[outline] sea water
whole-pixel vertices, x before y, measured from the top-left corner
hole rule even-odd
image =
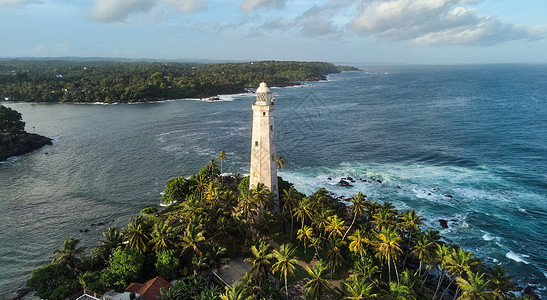
[[[381,202],[390,201],[399,209],[414,208],[427,219],[427,225],[440,231],[447,241],[456,243],[475,254],[488,264],[501,263],[519,284],[536,286],[538,294],[547,297],[547,201],[547,65],[474,65],[470,66],[403,66],[373,67],[364,72],[346,72],[329,76],[327,81],[305,83],[297,87],[271,88],[275,95],[275,127],[277,154],[286,158],[286,164],[279,174],[308,195],[323,186],[338,196],[350,197],[361,190],[371,200]],[[224,172],[248,174],[253,94],[223,95],[220,101],[185,99],[152,103],[108,105],[44,104],[12,103],[7,105],[22,113],[27,130],[54,138],[54,145],[0,164],[0,294],[5,294],[24,284],[33,269],[51,262],[53,250],[60,248],[65,237],[77,238],[90,250],[110,226],[123,226],[144,207],[157,206],[166,181],[170,178],[194,173],[221,150],[227,151]],[[353,187],[338,186],[339,179],[351,176],[354,180]],[[449,221],[447,230],[440,227],[439,218]]]

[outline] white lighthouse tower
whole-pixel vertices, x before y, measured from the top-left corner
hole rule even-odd
[[[264,184],[268,189],[278,195],[276,153],[274,139],[274,121],[273,123],[274,101],[273,96],[265,82],[261,83],[256,92],[256,99],[252,106],[253,114],[252,139],[251,156],[250,181],[250,188],[255,187],[260,183]]]

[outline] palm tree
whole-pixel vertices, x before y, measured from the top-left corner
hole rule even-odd
[[[290,233],[291,239],[293,236],[293,228],[294,218],[293,211],[298,204],[298,203],[301,199],[302,198],[294,187],[290,187],[289,190],[283,190],[283,193],[281,197],[283,201],[283,210],[288,212],[291,216],[291,226]]]
[[[429,261],[433,254],[434,248],[433,248],[435,244],[430,240],[429,240],[427,235],[423,234],[422,233],[416,243],[412,248],[412,252],[411,253],[419,259],[420,263],[419,267],[415,274],[421,275],[421,273],[423,262]]]
[[[237,208],[240,213],[244,216],[247,222],[247,224],[251,224],[252,220],[256,217],[258,208],[258,205],[251,195],[251,191],[247,193],[241,194]]]
[[[185,252],[190,251],[192,256],[195,254],[201,256],[203,252],[202,249],[206,243],[205,232],[202,228],[201,225],[189,224],[187,227],[185,232],[183,236],[181,236],[181,241],[182,251]]]
[[[388,269],[389,279],[391,280],[390,270],[390,266],[391,262],[393,262],[398,279],[398,274],[396,262],[399,256],[402,252],[400,245],[401,238],[395,230],[385,227],[377,236],[377,245],[378,251],[377,255],[387,261],[388,265]]]
[[[354,194],[350,200],[351,204],[351,205],[348,206],[348,211],[353,212],[354,214],[352,222],[345,233],[342,239],[343,241],[349,232],[353,226],[357,216],[362,216],[365,212],[366,204],[365,206],[365,201],[366,201],[362,192],[360,192],[356,195]]]
[[[446,259],[445,264],[445,268],[448,273],[453,276],[453,280],[449,284],[445,290],[445,292],[456,279],[456,278],[461,276],[461,275],[471,271],[471,266],[476,264],[473,257],[473,253],[467,252],[462,248],[460,247],[457,249],[452,249],[451,253]],[[459,285],[456,291],[455,296],[459,293]]]
[[[359,253],[362,260],[363,256],[363,255],[366,251],[366,246],[369,242],[369,240],[365,237],[363,232],[359,229],[357,229],[350,237],[349,235],[349,240],[351,241],[349,245],[349,250],[355,253]]]
[[[359,278],[364,278],[365,280],[370,281],[378,282],[376,274],[380,272],[378,265],[374,261],[370,256],[365,256],[364,258],[355,262],[353,267],[350,271],[350,275],[349,280],[355,281],[361,279]]]
[[[322,264],[324,263],[320,260],[312,269],[308,265],[306,268],[308,273],[311,278],[305,286],[307,288],[306,295],[309,299],[320,299],[321,295],[326,291],[332,289],[332,284],[324,277],[327,267]]]
[[[57,255],[52,262],[55,263],[67,265],[69,267],[73,270],[77,270],[77,267],[81,261],[77,256],[84,252],[85,248],[83,247],[78,247],[79,239],[68,238],[63,241],[63,247],[52,252]]]
[[[274,263],[272,271],[281,273],[280,280],[284,279],[285,285],[285,289],[286,299],[288,299],[288,287],[287,278],[288,274],[294,275],[295,265],[298,261],[298,260],[292,257],[296,249],[290,244],[282,244],[279,250],[274,250],[273,254],[277,261],[278,262]]]
[[[104,261],[108,261],[114,249],[121,245],[123,241],[120,231],[117,227],[110,227],[107,232],[102,233],[104,240],[99,240],[98,242],[100,251],[102,254]]]
[[[319,238],[323,240],[323,234],[327,233],[326,232],[326,228],[329,224],[330,217],[334,215],[335,214],[334,210],[326,208],[322,208],[317,214],[317,212],[313,213],[312,222],[313,227],[319,232]]]
[[[301,230],[304,226],[304,222],[309,219],[311,218],[311,202],[309,198],[305,197],[301,199],[301,200],[295,208],[293,213],[296,218],[301,221]]]
[[[136,250],[138,253],[143,254],[147,250],[147,246],[150,238],[142,216],[138,216],[135,218],[131,218],[127,228],[122,231],[122,234],[129,247]]]
[[[276,157],[275,162],[276,160],[277,169],[281,169],[283,168],[285,163],[285,159],[281,156],[277,156],[279,157]]]
[[[310,226],[306,225],[305,224],[303,228],[298,230],[297,235],[297,239],[304,242],[304,253],[306,253],[307,245],[306,241],[311,241],[311,240],[313,237],[313,230]]]
[[[395,214],[393,209],[389,207],[384,206],[379,209],[376,212],[372,217],[372,219],[371,223],[377,226],[376,227],[377,232],[381,231],[385,228],[390,228],[394,226],[395,224]]]
[[[270,272],[274,255],[270,251],[269,244],[261,240],[257,246],[251,246],[251,257],[245,259],[245,262],[253,264],[253,266],[249,272],[252,273],[257,272],[257,276],[258,284],[261,288],[263,282],[267,277]]]
[[[152,237],[149,242],[153,247],[153,251],[158,252],[164,251],[173,248],[174,244],[173,240],[175,235],[174,230],[168,223],[162,220],[155,224],[154,225],[153,230],[151,235]]]
[[[254,299],[248,287],[248,286],[243,283],[239,282],[235,282],[232,286],[226,286],[225,289],[226,289],[225,293],[220,295],[220,299],[223,300],[249,300]]]
[[[374,284],[366,281],[365,278],[358,278],[357,280],[349,282],[344,282],[346,293],[345,291],[346,297],[345,295],[344,299],[351,300],[363,300],[370,299],[376,297],[376,294],[371,293],[373,288],[374,288]]]
[[[337,239],[331,241],[326,256],[327,263],[331,270],[331,273],[334,273],[337,266],[342,266],[344,259],[341,252],[341,240]]]
[[[272,192],[266,187],[262,183],[258,183],[256,187],[255,187],[250,190],[251,196],[258,206],[260,212],[264,209],[271,210],[273,209],[274,205],[275,194]]]
[[[388,289],[383,291],[383,295],[382,295],[381,299],[392,300],[412,300],[416,299],[409,288],[409,287],[404,285],[397,282],[390,281],[389,284]]]
[[[433,299],[435,299],[441,284],[441,283],[445,276],[445,271],[444,267],[446,263],[448,256],[450,256],[451,252],[450,248],[444,244],[437,244],[437,248],[435,251],[435,257],[434,259],[438,268],[440,269],[441,273],[440,273],[436,289],[434,294]]]
[[[195,179],[196,183],[194,187],[194,194],[199,195],[201,201],[203,199],[203,195],[207,189],[208,187],[208,180],[206,176],[202,175],[198,175]]]
[[[218,158],[220,161],[221,171],[221,175],[223,172],[223,162],[226,158],[226,152],[223,150],[221,150],[218,154]]]
[[[467,280],[460,276],[457,280],[458,289],[462,289],[462,293],[458,299],[465,300],[473,300],[492,299],[499,298],[504,299],[500,294],[496,292],[489,289],[489,285],[490,281],[484,278],[484,274],[468,272]]]
[[[424,225],[424,220],[421,216],[417,215],[416,211],[412,209],[407,210],[403,211],[400,217],[400,221],[398,225],[404,232],[409,233],[406,237],[407,240],[406,247],[407,250],[411,248],[412,237],[414,232],[420,232],[420,226]],[[406,260],[410,251],[406,251],[406,254],[403,263],[405,265]]]
[[[328,218],[329,223],[325,228],[326,231],[330,232],[329,237],[329,239],[333,237],[335,238],[338,237],[343,237],[343,233],[342,233],[346,228],[346,226],[344,226],[344,221],[337,216],[336,214]]]
[[[490,285],[493,291],[499,294],[504,298],[509,298],[509,291],[513,290],[515,286],[511,280],[512,276],[508,276],[507,270],[500,265],[496,265],[494,268],[489,271],[490,279]]]

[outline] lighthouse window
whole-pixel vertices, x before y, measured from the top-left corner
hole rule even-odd
[[[273,131],[273,125],[270,126],[271,131]]]
[[[267,113],[263,112],[263,116],[267,115],[265,114]]]
[[[255,146],[258,146],[258,141],[255,141]]]

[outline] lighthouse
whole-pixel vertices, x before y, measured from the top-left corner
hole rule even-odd
[[[251,155],[250,180],[250,188],[256,187],[260,183],[264,184],[268,189],[278,195],[276,154],[274,138],[274,99],[272,94],[266,83],[261,82],[256,92],[256,99],[253,103],[252,107],[253,113],[252,138]]]

